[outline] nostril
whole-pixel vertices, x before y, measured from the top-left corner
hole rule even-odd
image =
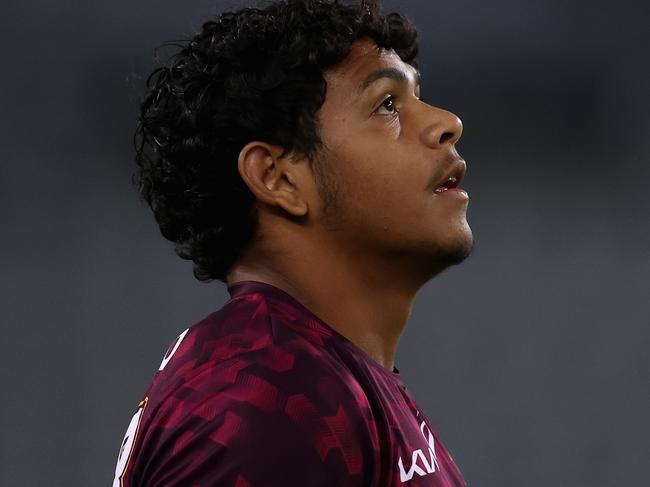
[[[441,135],[440,140],[440,144],[443,144],[452,139],[454,135],[453,134],[452,132],[445,132]]]

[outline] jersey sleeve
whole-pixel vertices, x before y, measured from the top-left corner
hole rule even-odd
[[[313,385],[290,386],[274,383],[265,370],[251,367],[239,372],[234,382],[199,401],[188,400],[186,396],[200,397],[204,392],[187,387],[174,394],[156,414],[149,437],[158,446],[144,449],[139,478],[132,484],[150,487],[203,486],[238,487],[322,486],[365,487],[372,485],[376,451],[371,430],[356,399],[337,382],[326,378],[315,378]]]

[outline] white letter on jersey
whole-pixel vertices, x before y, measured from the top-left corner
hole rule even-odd
[[[113,484],[113,487],[121,487],[122,482],[121,481],[127,467],[135,440],[137,436],[139,425],[148,400],[146,396],[145,399],[141,401],[136,412],[130,422],[121,445],[118,455],[118,457]]]
[[[429,428],[426,424],[424,420],[423,420],[420,426],[421,432],[428,444],[428,448],[431,462],[435,469],[440,470],[439,465],[437,461],[437,456],[435,450],[434,438],[432,433]],[[425,428],[427,429],[428,435],[425,432]]]
[[[398,461],[398,465],[400,473],[400,478],[401,482],[405,482],[411,480],[416,472],[420,476],[422,476],[433,473],[437,470],[440,470],[436,455],[433,435],[424,420],[422,421],[420,426],[421,432],[428,445],[429,460],[428,461],[422,449],[417,449],[412,452],[411,466],[408,472],[405,469],[401,455]],[[418,465],[419,461],[424,467],[424,469]],[[424,432],[426,427],[428,435]]]
[[[400,472],[400,477],[401,483],[412,479],[415,472],[420,476],[426,475],[426,473],[417,463],[418,458],[422,455],[422,451],[419,449],[413,452],[411,467],[408,472],[405,471],[402,458],[400,457],[398,461],[398,464]]]
[[[168,350],[163,359],[159,367],[158,371],[162,371],[171,359],[178,348],[180,344],[189,330],[188,328],[178,336],[173,347]]]

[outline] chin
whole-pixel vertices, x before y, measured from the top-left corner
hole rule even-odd
[[[444,267],[446,267],[459,264],[465,260],[471,253],[474,243],[473,235],[468,225],[465,225],[463,229],[456,234],[450,237],[442,244],[438,248],[437,254],[434,258]]]

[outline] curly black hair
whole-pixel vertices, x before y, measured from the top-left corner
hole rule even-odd
[[[146,92],[140,105],[139,121],[134,138],[138,168],[133,179],[145,201],[150,205],[163,236],[174,243],[177,255],[194,263],[194,276],[201,281],[219,280],[225,283],[228,271],[257,233],[257,217],[254,195],[242,180],[237,167],[238,154],[249,141],[259,140],[282,147],[285,154],[291,152],[303,156],[318,176],[319,170],[313,166],[322,143],[318,135],[317,113],[325,100],[326,86],[322,71],[346,59],[355,40],[367,36],[381,47],[394,50],[404,62],[417,66],[418,34],[412,22],[397,13],[381,15],[379,0],[363,0],[353,5],[334,0],[280,0],[261,8],[246,8],[222,13],[202,25],[202,29],[189,40],[171,43],[177,50],[164,67],[156,68],[146,81]]]

